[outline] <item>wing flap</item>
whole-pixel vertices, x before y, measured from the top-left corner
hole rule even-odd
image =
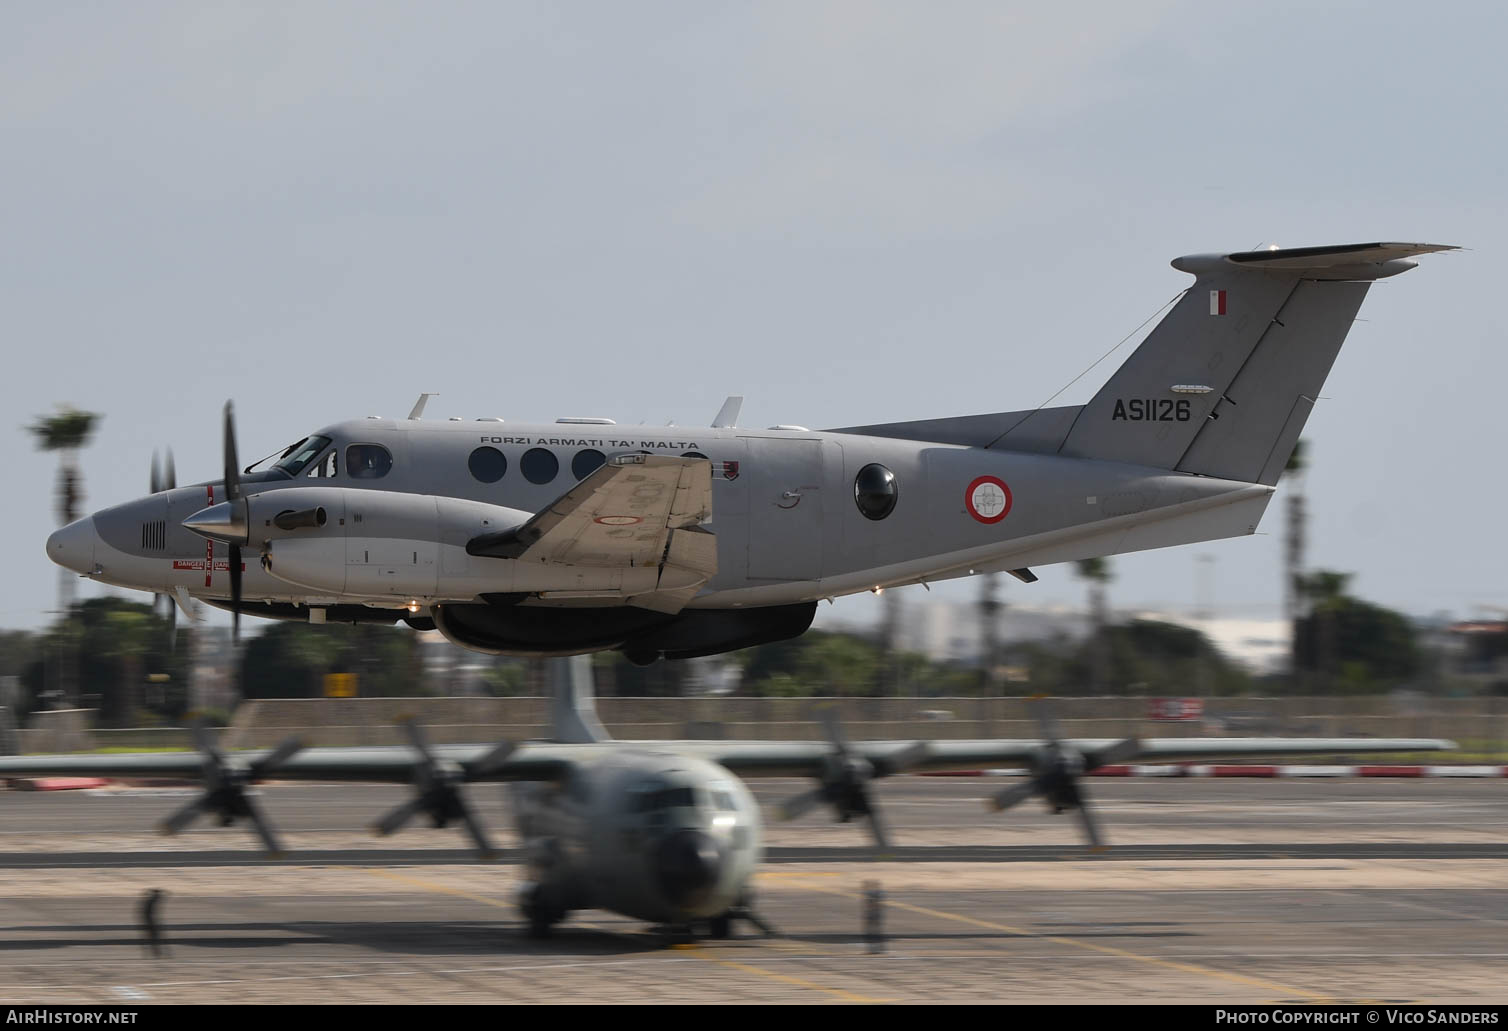
[[[616,595],[616,599],[659,611],[678,612],[716,572],[716,542],[711,533],[697,527],[711,516],[711,463],[705,459],[635,454],[615,456],[517,529],[475,537],[466,548],[473,555],[592,569],[659,569],[657,585],[653,591],[632,596]],[[614,592],[593,592],[613,601]]]

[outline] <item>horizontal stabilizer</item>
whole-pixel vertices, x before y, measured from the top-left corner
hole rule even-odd
[[[1410,258],[1424,254],[1459,249],[1455,246],[1420,243],[1377,242],[1370,243],[1290,248],[1275,248],[1226,254],[1204,254],[1179,257],[1171,263],[1174,268],[1196,275],[1207,275],[1232,266],[1266,272],[1283,273],[1302,278],[1330,280],[1370,281],[1396,275],[1416,266]]]

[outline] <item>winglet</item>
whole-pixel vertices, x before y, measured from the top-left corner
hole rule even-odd
[[[740,414],[744,396],[728,396],[711,424],[712,428],[735,428]]]

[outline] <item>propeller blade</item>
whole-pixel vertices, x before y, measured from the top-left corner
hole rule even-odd
[[[821,710],[821,719],[824,725],[829,741],[840,756],[846,759],[848,755],[848,748],[845,736],[834,707],[830,706]]]
[[[886,823],[881,817],[879,809],[872,804],[867,788],[861,790],[861,795],[864,807],[867,813],[872,834],[881,853],[887,854],[891,852],[891,845]]]
[[[1092,814],[1088,799],[1084,793],[1082,787],[1079,787],[1079,796],[1077,809],[1081,823],[1089,842],[1091,849],[1098,851],[1104,848],[1097,826],[1096,820]]]
[[[784,801],[780,808],[781,819],[792,820],[800,817],[820,803],[824,799],[825,789],[820,787]]]
[[[250,772],[253,779],[259,779],[274,768],[282,764],[305,747],[304,741],[297,736],[290,736],[279,743],[272,752],[251,764]]]
[[[172,490],[176,488],[176,474],[172,449],[167,447],[165,455],[165,461],[162,485],[163,489],[168,490]]]
[[[162,474],[160,470],[159,463],[158,453],[154,450],[151,462],[149,478],[149,493],[156,494],[162,490]]]
[[[224,758],[218,748],[217,742],[207,719],[200,717],[194,721],[191,731],[195,746],[201,755],[218,767],[224,767]]]
[[[1040,785],[1035,777],[1022,783],[1010,786],[994,795],[990,801],[991,807],[997,811],[1003,811],[1029,798],[1041,790]]]
[[[1032,698],[1033,713],[1045,741],[1055,744],[1059,741],[1059,734],[1054,712],[1049,699],[1044,695],[1037,695]]]
[[[255,830],[262,841],[266,850],[272,858],[277,858],[284,854],[283,850],[270,825],[263,816],[259,807],[248,798],[242,797],[246,813],[252,822]]]
[[[171,596],[162,595],[166,602],[167,610],[166,618],[169,625],[169,654],[176,654],[176,630],[177,606]]]
[[[402,828],[419,812],[426,806],[426,799],[422,796],[418,796],[400,805],[388,813],[373,825],[373,832],[380,836],[387,836]]]
[[[224,485],[226,500],[233,501],[239,499],[241,495],[232,401],[227,401],[224,408],[223,435]]]
[[[414,716],[403,717],[400,722],[413,748],[420,753],[426,763],[433,765],[434,760],[429,748],[426,736],[418,720]]]
[[[467,765],[467,771],[468,777],[473,779],[484,778],[503,766],[517,747],[513,742],[505,740],[500,742],[480,759]]]
[[[207,807],[207,798],[202,796],[191,801],[164,820],[160,826],[162,834],[170,835],[178,833],[194,821]]]
[[[459,809],[462,820],[480,855],[483,860],[490,860],[497,855],[497,851],[491,843],[482,827],[476,818],[469,804],[462,798],[458,797]]]
[[[1085,754],[1085,771],[1089,772],[1103,766],[1119,764],[1135,758],[1141,751],[1141,743],[1138,738],[1133,737],[1125,739],[1099,751]]]
[[[232,544],[228,546],[228,560],[230,579],[233,622],[233,642],[238,644],[242,593],[242,563],[241,548],[237,545]]]

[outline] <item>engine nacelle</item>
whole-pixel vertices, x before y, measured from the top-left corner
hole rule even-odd
[[[248,547],[260,550],[264,569],[279,580],[323,594],[405,598],[413,600],[468,599],[485,592],[515,590],[511,568],[520,563],[469,556],[465,544],[476,536],[518,527],[531,517],[527,512],[461,499],[394,492],[328,487],[301,487],[264,492],[248,497]]]

